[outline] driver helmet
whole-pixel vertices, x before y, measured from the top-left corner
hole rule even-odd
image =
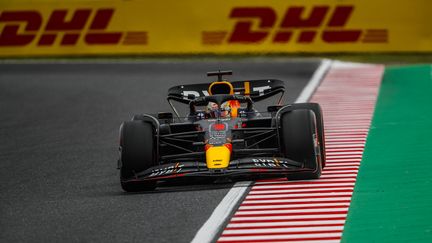
[[[207,106],[207,112],[210,116],[211,117],[217,117],[217,113],[220,112],[220,117],[225,118],[225,117],[229,117],[231,108],[230,105],[229,101],[226,102],[225,102],[221,105],[221,109],[220,110],[218,104],[213,102],[209,102]]]

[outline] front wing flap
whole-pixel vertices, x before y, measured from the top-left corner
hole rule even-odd
[[[205,162],[180,162],[160,165],[152,167],[144,171],[135,174],[134,178],[125,179],[125,181],[136,181],[159,180],[167,180],[176,178],[193,177],[212,177],[216,178],[221,177],[239,177],[259,175],[280,176],[301,172],[312,172],[314,169],[304,167],[304,163],[299,162],[284,158],[266,157],[259,157],[255,158],[243,158],[230,161],[228,168],[222,169],[208,169]]]

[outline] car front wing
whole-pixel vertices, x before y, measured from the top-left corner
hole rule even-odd
[[[253,176],[283,176],[295,173],[304,172],[312,172],[317,168],[305,168],[303,163],[284,158],[268,157],[256,157],[252,158],[243,158],[230,161],[228,168],[220,169],[208,169],[205,162],[177,162],[155,166],[141,172],[135,174],[133,177],[125,179],[126,182],[133,181],[164,180],[179,178],[194,177],[206,177],[221,178],[225,177],[229,178]]]

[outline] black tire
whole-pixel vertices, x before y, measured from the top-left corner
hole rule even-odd
[[[295,103],[297,104],[293,104],[290,106],[294,109],[292,110],[299,109],[307,109],[313,111],[316,118],[316,122],[319,138],[321,156],[322,168],[326,167],[325,166],[326,158],[325,144],[324,123],[322,111],[321,106],[317,103]]]
[[[285,157],[299,162],[303,162],[307,168],[315,168],[314,172],[304,172],[291,174],[286,177],[290,180],[316,179],[320,177],[322,171],[321,156],[316,156],[316,150],[320,150],[318,144],[316,117],[312,111],[304,109],[301,109],[288,112],[282,114],[280,122],[281,126],[280,130],[281,140],[281,147]]]
[[[129,121],[122,124],[120,136],[121,158],[120,179],[123,190],[130,192],[149,190],[153,190],[156,186],[156,182],[152,181],[145,182],[139,181],[125,181],[131,178],[137,173],[145,170],[155,165],[156,157],[155,151],[154,130],[152,124],[142,121],[136,120],[134,121]]]

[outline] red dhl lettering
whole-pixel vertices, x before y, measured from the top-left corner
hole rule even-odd
[[[138,44],[143,45],[147,44],[147,32],[140,31],[132,32],[122,32],[118,31],[110,32],[106,31],[114,13],[114,9],[105,8],[107,9],[78,9],[74,11],[64,10],[53,10],[45,24],[41,13],[33,10],[19,11],[2,11],[0,14],[0,25],[5,24],[0,34],[0,46],[26,46],[36,40],[36,45],[41,46],[54,46],[58,38],[60,46],[72,46],[77,44],[81,36],[84,36],[83,40],[86,45],[115,45],[121,43],[125,45],[133,45]],[[85,28],[89,22],[89,28]],[[23,28],[20,34],[20,26]]]
[[[338,5],[334,7],[321,5],[312,7],[308,12],[305,6],[296,6],[288,7],[283,16],[278,18],[276,11],[270,7],[239,7],[233,8],[228,17],[235,21],[233,30],[228,32],[220,31],[204,31],[202,34],[202,40],[204,44],[214,45],[221,44],[225,41],[230,44],[258,44],[269,39],[274,43],[287,43],[293,40],[298,43],[308,44],[313,42],[318,38],[327,43],[352,43],[360,41],[372,43],[372,41],[378,43],[387,42],[388,34],[386,29],[369,30],[355,29],[345,29],[346,26],[354,10],[354,6],[348,5]]]

